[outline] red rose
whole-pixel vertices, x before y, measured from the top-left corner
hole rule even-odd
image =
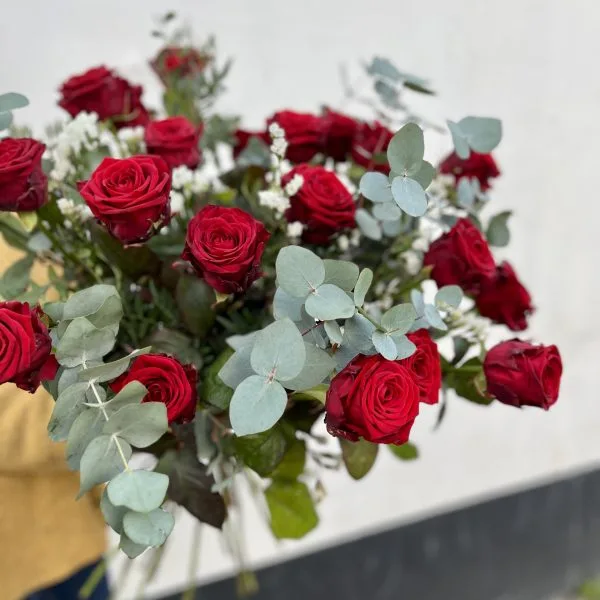
[[[166,86],[171,78],[185,78],[192,77],[202,72],[210,61],[212,57],[193,48],[177,47],[170,46],[162,49],[158,54],[150,63],[152,68]]]
[[[333,378],[327,393],[325,408],[326,412],[325,421],[328,431],[334,436],[356,441],[361,437],[368,441],[378,443],[402,444],[408,441],[411,428],[419,411],[419,388],[410,370],[399,361],[389,361],[378,354],[371,356],[358,355],[339,373]]]
[[[43,313],[39,307],[31,309],[29,304],[15,301],[0,302],[0,384],[10,382],[14,383],[20,388],[31,393],[35,392],[42,380],[49,380],[55,377],[58,365],[51,353],[52,343],[47,328],[43,323],[40,318]]]
[[[59,105],[73,117],[82,112],[95,112],[101,120],[111,119],[117,128],[131,126],[146,125],[149,120],[148,112],[141,101],[142,87],[132,85],[126,80],[116,75],[104,66],[100,66],[91,69],[81,74],[73,76],[63,83],[60,89],[61,97]]]
[[[354,162],[368,170],[381,172],[387,174],[391,171],[385,155],[389,143],[394,133],[377,121],[372,124],[363,123],[358,126],[352,145],[351,156]]]
[[[241,129],[237,129],[234,134],[235,141],[233,147],[233,155],[236,160],[241,152],[245,149],[252,138],[257,138],[264,142],[266,145],[270,145],[270,135],[266,132],[253,132]]]
[[[413,355],[401,361],[413,374],[420,391],[420,401],[429,404],[436,404],[439,399],[439,394],[441,387],[441,362],[437,346],[426,329],[420,329],[407,335],[408,339],[416,345],[416,350]]]
[[[145,130],[145,142],[149,154],[161,156],[171,169],[183,165],[194,170],[199,164],[201,156],[198,146],[199,139],[202,131],[202,127],[196,127],[184,117],[178,116],[150,122]]]
[[[504,404],[520,407],[525,405],[541,407],[547,410],[558,399],[562,367],[561,357],[556,346],[535,345],[514,339],[499,344],[488,351],[483,366],[486,379],[488,393]]]
[[[464,218],[458,220],[451,230],[432,243],[424,257],[424,266],[434,266],[431,275],[439,287],[454,284],[458,284],[465,292],[472,293],[477,290],[482,280],[492,277],[495,271],[495,264],[487,242],[479,231],[468,219]]]
[[[324,151],[323,143],[324,137],[324,124],[322,119],[311,114],[301,113],[286,110],[275,113],[267,122],[267,126],[274,122],[278,124],[285,132],[285,137],[288,145],[285,157],[293,163],[302,163],[310,161],[317,154]]]
[[[47,201],[47,178],[42,169],[42,156],[45,149],[45,145],[33,139],[27,138],[5,138],[0,141],[0,210],[23,212],[36,210]]]
[[[457,182],[463,177],[476,178],[479,182],[481,190],[484,191],[490,188],[490,179],[500,176],[500,172],[494,159],[491,154],[482,154],[471,152],[468,159],[461,159],[454,153],[450,154],[447,158],[443,160],[439,166],[439,172],[443,174],[451,174],[455,176]]]
[[[195,415],[197,399],[197,372],[195,367],[191,365],[183,365],[176,359],[164,354],[147,354],[138,357],[133,360],[128,371],[113,381],[110,385],[111,390],[117,393],[129,383],[133,381],[138,381],[144,385],[148,391],[142,402],[161,402],[167,406],[167,416],[169,423],[175,422],[180,423],[192,420]]]
[[[281,179],[284,186],[297,174],[303,176],[303,182],[298,192],[290,198],[291,205],[285,214],[287,221],[291,223],[298,221],[306,225],[303,235],[304,242],[319,244],[326,244],[335,232],[356,226],[354,217],[356,208],[352,195],[334,173],[320,166],[300,165],[291,170]]]
[[[170,210],[169,197],[171,186],[171,172],[165,161],[158,156],[140,155],[125,159],[105,158],[92,174],[88,181],[78,183],[79,192],[86,202],[97,219],[102,222],[111,234],[125,244],[142,242],[148,239],[170,220]]]
[[[324,153],[337,161],[344,161],[351,152],[353,141],[359,126],[358,122],[352,118],[327,108],[323,117],[322,116],[324,133]]]
[[[527,328],[527,317],[533,310],[531,303],[531,298],[528,292],[518,279],[511,265],[507,262],[503,262],[497,269],[492,278],[482,281],[479,291],[475,299],[477,308],[482,316],[487,317],[496,322],[504,324],[514,331],[521,331]]]
[[[221,293],[236,293],[245,291],[253,282],[261,276],[260,263],[266,243],[270,236],[263,224],[241,209],[209,205],[202,208],[191,220],[188,226],[185,247],[182,258],[190,262],[198,276],[202,277],[206,283]]]

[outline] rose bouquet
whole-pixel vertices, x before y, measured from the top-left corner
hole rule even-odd
[[[405,103],[412,93],[433,94],[428,81],[398,70],[390,61],[376,57],[366,67],[373,89],[367,101],[377,120],[363,121],[326,107],[319,115],[278,110],[259,132],[241,129],[237,118],[220,116],[213,109],[230,65],[219,66],[213,41],[199,48],[167,33],[170,16],[156,33],[164,45],[151,64],[164,86],[164,105],[156,112],[143,105],[142,90],[103,65],[71,77],[61,85],[59,104],[71,117],[48,130],[44,144],[22,127],[11,126],[13,112],[28,101],[16,92],[0,95],[0,125],[7,131],[0,143],[0,233],[24,254],[0,279],[0,380],[33,392],[42,382],[57,401],[47,429],[52,440],[66,441],[66,461],[81,477],[81,494],[104,483],[101,506],[108,524],[120,535],[120,547],[130,558],[164,543],[174,525],[172,506],[178,503],[202,522],[220,528],[236,505],[235,480],[249,477],[264,501],[275,537],[301,538],[318,524],[315,504],[323,491],[320,470],[343,465],[355,480],[366,476],[383,444],[402,460],[416,457],[409,433],[423,406],[440,404],[440,420],[447,402],[460,398],[486,406],[492,402],[548,408],[557,400],[562,367],[558,348],[513,338],[487,350],[486,335],[490,323],[525,330],[532,300],[509,263],[496,264],[489,246],[508,244],[508,212],[489,216],[489,189],[499,170],[490,152],[500,143],[501,123],[495,119],[469,116],[448,124],[455,151],[436,167],[424,159],[424,122]],[[155,457],[152,468],[134,468],[131,459],[139,451]],[[48,281],[31,281],[33,263],[46,266]],[[324,421],[328,433],[339,440],[339,452],[333,452],[319,425]]]

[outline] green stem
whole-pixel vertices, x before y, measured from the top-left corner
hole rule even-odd
[[[78,598],[81,600],[87,600],[94,592],[105,574],[107,570],[109,555],[101,560],[93,570],[80,589],[78,593]]]
[[[380,324],[378,323],[372,318],[369,315],[362,307],[360,307],[356,310],[363,316],[375,326],[377,330],[382,331],[384,331],[383,330]]]
[[[201,527],[201,522],[195,522],[195,530],[192,538],[192,542],[189,559],[188,586],[182,595],[181,600],[194,600],[196,587],[196,575],[197,565],[200,553]]]

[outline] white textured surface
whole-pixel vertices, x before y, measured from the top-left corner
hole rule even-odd
[[[324,479],[330,496],[320,505],[321,526],[303,542],[276,545],[254,512],[246,521],[247,544],[253,564],[269,562],[416,517],[591,465],[600,459],[600,413],[597,378],[600,349],[600,321],[597,316],[600,204],[597,191],[600,83],[594,58],[600,51],[600,5],[594,0],[510,0],[494,3],[471,0],[380,0],[373,2],[340,0],[291,2],[260,0],[207,0],[203,1],[107,0],[101,2],[26,0],[4,6],[0,26],[0,89],[26,92],[33,104],[21,114],[38,128],[59,114],[54,90],[65,76],[102,62],[121,68],[126,75],[147,85],[147,103],[158,100],[159,88],[143,61],[154,53],[157,44],[149,36],[150,16],[174,8],[189,19],[199,37],[215,31],[224,55],[237,57],[222,109],[244,113],[250,125],[260,125],[262,118],[279,107],[314,110],[324,101],[337,105],[342,94],[336,69],[341,61],[351,63],[378,53],[393,58],[402,68],[431,78],[441,97],[423,105],[431,116],[457,118],[470,114],[498,116],[504,120],[505,139],[496,155],[505,175],[497,182],[493,199],[495,209],[515,209],[512,245],[507,252],[540,309],[528,334],[535,340],[559,344],[566,368],[560,403],[549,413],[504,407],[480,408],[458,400],[452,403],[441,431],[431,432],[436,410],[426,410],[413,434],[423,457],[415,464],[402,464],[385,454],[365,481],[356,484],[343,474],[332,474]],[[150,591],[155,593],[185,584],[192,520],[180,518],[164,563]],[[199,572],[213,578],[231,568],[215,535],[204,528]]]

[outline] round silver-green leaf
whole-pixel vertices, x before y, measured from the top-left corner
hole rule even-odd
[[[140,513],[131,511],[125,514],[123,521],[123,525],[125,533],[129,539],[139,545],[157,547],[164,543],[174,527],[174,517],[162,509],[158,508],[148,513]]]
[[[280,250],[276,260],[276,265],[277,283],[282,288],[290,295],[294,297],[304,298],[312,291],[322,284],[325,278],[325,267],[323,261],[316,255],[307,249],[297,246],[287,246]]]
[[[392,191],[396,204],[407,214],[414,217],[419,217],[425,214],[427,207],[427,197],[425,192],[418,182],[408,177],[396,177],[392,183]]]
[[[124,506],[134,511],[147,513],[161,506],[165,498],[169,482],[168,476],[164,474],[145,470],[132,470],[123,472],[109,482],[107,487],[108,497],[111,503],[116,507]]]
[[[375,203],[385,203],[393,200],[390,183],[387,177],[381,173],[375,172],[366,172],[361,178],[359,185],[360,193],[366,198]]]
[[[388,162],[393,170],[403,175],[408,176],[416,174],[420,169],[424,154],[424,141],[423,132],[419,126],[415,123],[407,123],[393,136],[388,145],[387,152]]]
[[[313,293],[307,299],[305,305],[306,312],[314,318],[323,321],[346,318],[351,317],[355,311],[355,306],[350,296],[343,290],[335,285],[329,284],[323,284]]]

